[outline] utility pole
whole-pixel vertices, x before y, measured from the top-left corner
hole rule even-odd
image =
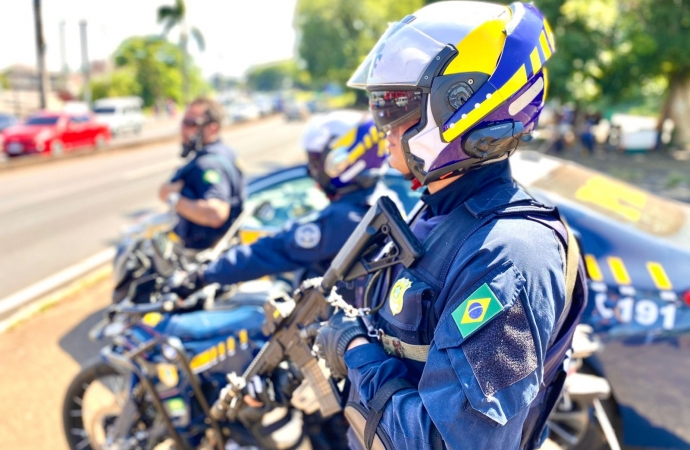
[[[48,74],[46,70],[45,57],[45,42],[43,34],[41,10],[41,0],[33,0],[36,39],[37,59],[38,82],[39,86],[39,94],[40,108],[44,110],[47,106],[47,102],[46,97],[49,89],[48,78]]]
[[[62,86],[60,87],[64,90],[67,90],[67,84],[69,72],[69,67],[67,62],[66,51],[65,26],[66,24],[64,20],[60,22],[60,44],[61,66]]]
[[[83,19],[80,23],[81,50],[82,58],[82,69],[84,85],[83,92],[83,101],[90,106],[91,104],[90,68],[90,65],[88,55],[87,28],[87,22]]]

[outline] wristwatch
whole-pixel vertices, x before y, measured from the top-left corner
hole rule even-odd
[[[173,210],[177,207],[176,206],[180,199],[181,195],[179,192],[172,192],[168,194],[167,199],[167,203],[172,210]]]

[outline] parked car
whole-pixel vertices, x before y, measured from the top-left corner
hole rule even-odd
[[[103,148],[111,139],[109,127],[94,120],[93,114],[76,114],[61,112],[40,112],[28,118],[25,122],[10,127],[3,131],[4,140],[2,149],[10,156],[39,153],[61,154],[65,151],[81,147],[92,146],[98,149]]]
[[[284,114],[287,121],[302,121],[307,119],[310,115],[310,111],[306,104],[301,102],[293,101],[284,102],[283,109]]]
[[[690,205],[662,198],[579,165],[531,152],[523,152],[511,157],[513,176],[541,202],[557,205],[579,240],[588,273],[589,301],[582,322],[590,325],[602,345],[601,349],[586,361],[582,372],[607,378],[613,396],[602,403],[618,432],[624,447],[647,448],[690,449],[690,355]],[[593,425],[593,410],[579,410],[579,405],[572,403],[571,419],[559,423],[562,441],[569,442],[567,449],[608,449],[599,428]]]
[[[106,98],[95,101],[93,111],[98,121],[107,125],[110,129],[111,135],[116,136],[127,132],[136,134],[140,133],[144,124],[144,117],[141,109],[143,102],[141,98],[137,97],[114,97],[110,98]]]
[[[15,116],[4,114],[0,114],[0,132],[9,127],[17,123],[17,120]]]
[[[259,108],[255,104],[250,101],[239,100],[231,103],[227,109],[227,114],[233,121],[238,122],[254,120],[259,118],[261,114]]]

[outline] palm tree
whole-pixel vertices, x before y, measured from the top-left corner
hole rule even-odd
[[[183,80],[183,99],[186,103],[189,99],[189,73],[188,75],[189,64],[188,43],[190,35],[195,42],[200,51],[204,51],[205,47],[205,40],[199,29],[195,27],[188,27],[186,20],[186,14],[187,10],[184,0],[175,0],[175,6],[163,6],[158,8],[157,13],[157,22],[164,26],[163,35],[167,36],[172,29],[177,27],[180,31],[180,37],[179,46],[183,54],[182,76]]]

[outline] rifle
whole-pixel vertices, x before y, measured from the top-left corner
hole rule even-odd
[[[411,231],[394,203],[387,197],[381,197],[369,210],[332,262],[323,277],[305,281],[293,295],[293,299],[274,299],[265,304],[266,321],[263,328],[264,334],[271,336],[240,378],[234,372],[228,376],[229,384],[222,390],[210,413],[217,421],[226,417],[234,421],[242,399],[242,391],[252,376],[272,373],[281,362],[288,359],[298,368],[308,381],[317,396],[321,413],[326,418],[342,410],[337,389],[333,381],[325,377],[308,342],[310,326],[328,319],[334,306],[342,306],[325,298],[337,282],[351,280],[399,263],[408,267],[424,254],[424,248]],[[385,251],[383,258],[378,256]]]

